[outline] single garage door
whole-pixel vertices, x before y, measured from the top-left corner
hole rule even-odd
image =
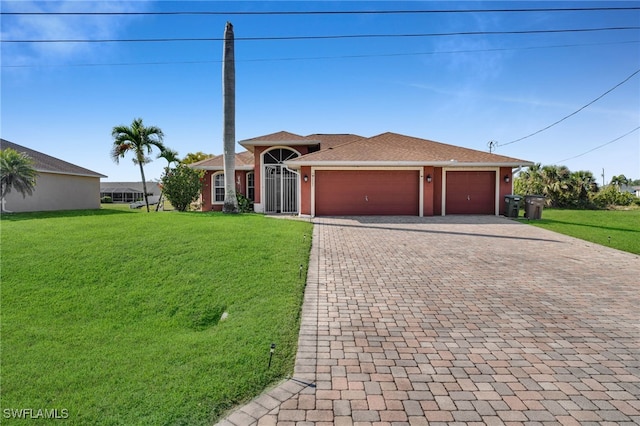
[[[449,171],[446,175],[446,214],[484,214],[495,215],[495,179],[496,175],[494,171]]]
[[[327,216],[348,215],[419,215],[419,176],[418,171],[386,170],[317,170],[315,174],[315,214]]]

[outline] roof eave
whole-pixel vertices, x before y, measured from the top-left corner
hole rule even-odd
[[[261,140],[253,141],[249,140],[239,141],[238,143],[249,151],[253,152],[253,147],[258,146],[300,146],[317,145],[322,142],[318,140],[275,140],[271,141],[265,140]]]
[[[514,162],[469,162],[447,161],[432,162],[426,161],[297,161],[296,160],[284,162],[287,167],[294,169],[298,169],[303,166],[322,167],[422,167],[426,166],[441,167],[523,167],[534,165],[534,163],[526,161]]]
[[[224,166],[206,166],[190,165],[191,168],[199,170],[203,170],[220,171],[224,170]],[[235,170],[246,171],[250,171],[254,170],[254,166],[252,165],[245,165],[243,166],[237,166],[236,165]]]
[[[108,178],[108,176],[98,173],[88,174],[90,173],[77,173],[54,170],[43,169],[35,168],[36,172],[41,173],[43,173],[65,175],[84,177],[101,178]]]

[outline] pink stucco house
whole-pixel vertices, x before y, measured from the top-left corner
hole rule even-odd
[[[512,173],[514,168],[529,166],[532,162],[394,133],[384,133],[370,138],[351,134],[317,134],[302,136],[282,131],[238,142],[247,150],[236,154],[236,190],[254,201],[254,211],[269,214],[294,214],[302,216],[365,215],[406,215],[425,216],[459,214],[478,214],[495,215],[504,214],[504,196],[512,193]],[[224,196],[223,156],[219,155],[193,164],[194,168],[205,170],[202,197],[202,211],[221,210]]]

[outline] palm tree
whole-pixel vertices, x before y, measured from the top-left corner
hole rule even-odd
[[[623,175],[613,176],[611,180],[611,185],[613,185],[619,190],[622,185],[626,185],[629,183],[629,179],[627,179],[625,175],[621,174]]]
[[[165,174],[168,174],[170,167],[172,163],[180,163],[177,151],[173,150],[169,148],[165,148],[159,153],[157,158],[164,158],[168,163],[166,168],[165,166]],[[163,197],[163,189],[161,189],[160,197],[156,206],[156,213],[159,209],[160,203]]]
[[[131,126],[122,125],[113,127],[112,136],[114,139],[111,154],[112,159],[119,164],[119,159],[124,157],[127,152],[131,151],[134,155],[133,162],[139,165],[143,186],[144,196],[147,212],[149,212],[149,207],[146,182],[144,172],[143,165],[151,161],[148,156],[151,152],[153,147],[157,147],[161,151],[166,149],[162,143],[164,135],[161,129],[155,126],[144,127],[142,118],[133,119]]]
[[[0,151],[0,211],[4,210],[4,200],[6,195],[14,189],[21,193],[24,199],[27,195],[31,196],[35,188],[37,172],[34,167],[34,162],[32,158],[25,154],[9,148]]]
[[[223,137],[224,149],[223,153],[224,165],[225,193],[223,207],[223,212],[228,213],[238,213],[239,209],[235,188],[235,72],[234,49],[234,40],[233,25],[227,21],[225,28],[224,37],[223,60]]]

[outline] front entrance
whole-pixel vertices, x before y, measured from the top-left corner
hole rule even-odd
[[[263,159],[264,167],[263,171],[264,187],[264,191],[265,213],[281,213],[294,214],[298,212],[298,191],[299,173],[284,166],[282,162],[299,156],[299,154],[289,149],[280,148],[265,152]]]

